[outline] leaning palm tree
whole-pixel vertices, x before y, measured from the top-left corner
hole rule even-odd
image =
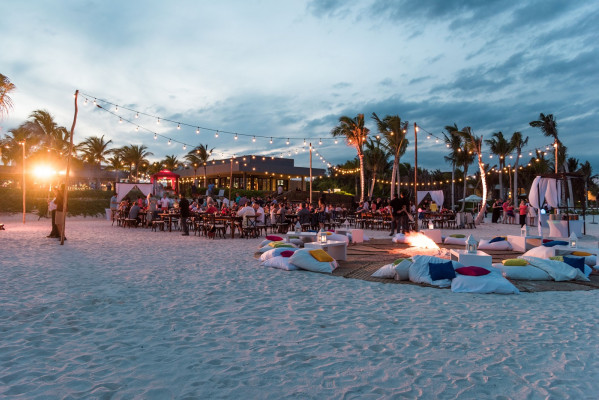
[[[479,224],[483,221],[486,209],[487,193],[486,175],[485,166],[482,157],[482,149],[483,139],[482,134],[480,137],[473,134],[471,127],[464,127],[463,130],[456,132],[465,139],[467,149],[469,154],[475,154],[477,157],[480,174],[480,178],[482,185],[482,204],[479,212],[474,223]]]
[[[369,171],[372,171],[372,181],[368,193],[369,198],[372,198],[376,181],[377,174],[387,169],[389,163],[388,159],[390,155],[385,147],[381,147],[381,143],[378,141],[374,141],[371,139],[366,142],[366,148],[364,152],[365,158],[365,163]]]
[[[363,146],[370,130],[364,126],[364,114],[359,114],[353,118],[346,116],[339,117],[339,125],[332,129],[331,134],[335,137],[345,137],[348,145],[352,146],[356,149],[360,164],[360,184],[361,186],[360,201],[364,201],[365,194],[364,187],[365,189],[364,166],[364,157]]]
[[[209,150],[207,145],[200,144],[190,151],[185,157],[186,160],[189,161],[194,168],[194,177],[196,174],[196,170],[198,166],[203,165],[204,171],[204,186],[207,186],[207,169],[206,165],[212,154],[213,148]]]
[[[400,183],[399,168],[400,159],[405,153],[409,142],[406,137],[406,134],[408,126],[408,121],[402,121],[398,115],[393,116],[389,115],[385,116],[382,120],[378,117],[376,113],[372,113],[372,118],[376,121],[378,130],[384,137],[384,143],[389,152],[394,156],[391,178],[391,184],[390,196],[392,199],[395,193],[399,194],[399,187]]]
[[[528,136],[524,140],[521,132],[517,131],[511,135],[510,142],[512,149],[516,151],[516,157],[514,167],[513,192],[517,196],[513,198],[517,198],[518,192],[518,172],[519,160],[522,156],[522,150],[528,143]]]
[[[6,115],[8,115],[9,110],[13,109],[13,103],[12,99],[9,95],[17,88],[14,84],[10,82],[9,78],[2,74],[0,74],[0,120]]]
[[[485,142],[490,148],[490,152],[498,157],[499,161],[499,183],[500,187],[499,194],[499,198],[504,199],[503,182],[503,170],[505,167],[505,162],[506,156],[510,154],[513,150],[511,143],[506,139],[501,131],[492,134],[492,139],[485,140]],[[512,192],[512,200],[514,200],[514,195]]]
[[[443,134],[446,145],[450,152],[447,156],[444,156],[445,161],[452,163],[451,188],[451,201],[452,211],[455,210],[455,175],[456,167],[459,163],[459,152],[463,146],[462,139],[459,135],[450,134],[452,129],[458,130],[456,125],[452,126],[446,126],[445,129],[449,134]]]
[[[87,138],[82,142],[77,145],[77,149],[83,154],[84,160],[88,162],[93,165],[97,165],[99,166],[107,161],[106,157],[113,152],[108,147],[112,142],[112,140],[104,141],[104,134],[102,137],[92,136]]]
[[[123,162],[119,153],[117,151],[108,159],[107,160],[108,164],[106,168],[107,170],[111,171],[115,171],[115,183],[119,181],[118,176],[123,167]],[[116,191],[116,187],[115,185],[115,189]]]

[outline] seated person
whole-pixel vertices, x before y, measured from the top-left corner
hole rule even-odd
[[[129,214],[128,218],[137,220],[138,225],[141,222],[139,216],[140,208],[137,202],[132,204]]]
[[[248,216],[255,216],[255,210],[248,202],[244,207],[239,210],[238,210],[236,215],[239,217],[243,217],[243,224],[244,226],[248,226],[247,219]]]

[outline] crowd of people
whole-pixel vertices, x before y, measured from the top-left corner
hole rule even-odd
[[[515,224],[516,212],[518,213],[520,227],[526,225],[526,218],[532,210],[525,200],[521,200],[516,210],[514,203],[510,200],[503,201],[503,200],[499,198],[495,200],[492,206],[492,223],[498,223]]]

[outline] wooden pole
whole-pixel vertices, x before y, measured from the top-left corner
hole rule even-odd
[[[417,196],[418,188],[418,178],[417,171],[418,167],[417,154],[417,139],[418,127],[416,123],[414,123],[415,146],[415,161],[414,182],[414,192],[415,206],[417,210],[418,204],[418,194]],[[415,231],[418,231],[418,215],[415,220]]]
[[[76,90],[74,97],[75,97],[74,102],[75,110],[74,115],[74,119],[72,125],[70,134],[70,138],[69,153],[68,153],[66,170],[65,179],[65,185],[63,201],[63,216],[61,235],[61,239],[60,244],[64,246],[64,236],[65,229],[67,209],[68,191],[68,182],[70,170],[70,160],[72,155],[73,145],[73,140],[78,110],[78,106],[77,102],[78,98],[78,90]]]
[[[231,158],[230,174],[230,178],[229,193],[228,199],[229,203],[229,209],[231,206],[231,195],[232,187],[233,169],[233,165],[234,157]]]
[[[26,184],[25,163],[25,155],[26,139],[23,139],[22,146],[22,204],[23,211],[22,220],[23,224],[25,224],[26,220]]]
[[[310,177],[309,190],[309,194],[310,208],[312,205],[312,147],[310,142],[309,147],[309,169]]]

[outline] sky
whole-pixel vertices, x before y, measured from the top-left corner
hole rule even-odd
[[[555,115],[561,140],[568,149],[568,156],[590,161],[596,174],[599,170],[599,118],[599,1],[408,0],[238,1],[99,1],[85,0],[1,2],[5,4],[0,15],[0,71],[16,85],[13,111],[0,123],[1,135],[25,121],[34,110],[47,109],[59,124],[71,128],[74,110],[73,92],[80,91],[75,140],[104,135],[115,145],[145,144],[153,154],[152,161],[171,153],[181,158],[190,148],[201,143],[213,148],[215,157],[245,154],[291,155],[299,166],[308,166],[308,153],[302,151],[305,137],[329,163],[343,163],[357,154],[342,142],[335,144],[330,134],[341,116],[365,115],[367,127],[377,133],[371,115],[396,115],[423,128],[418,137],[418,164],[423,168],[449,170],[444,143],[435,141],[446,125],[470,126],[475,134],[490,138],[493,132],[502,131],[508,138],[517,130],[530,138],[527,151],[546,147],[552,140],[528,125],[542,113]],[[407,132],[411,143],[401,161],[414,164],[414,131]],[[111,113],[93,107],[94,98]]]

